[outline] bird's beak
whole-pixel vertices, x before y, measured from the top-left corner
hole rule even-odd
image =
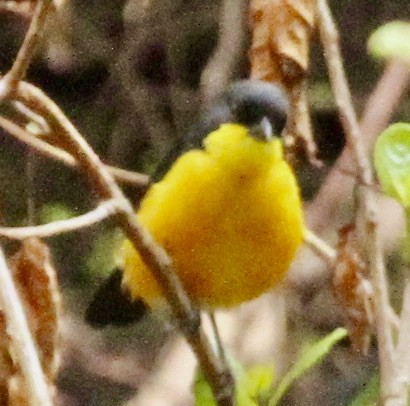
[[[263,117],[261,121],[257,124],[250,127],[250,133],[256,140],[261,141],[268,141],[273,138],[273,131],[272,126],[268,118],[267,117]]]

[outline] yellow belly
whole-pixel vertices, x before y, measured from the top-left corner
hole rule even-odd
[[[158,243],[162,245],[173,259],[175,269],[192,301],[200,307],[209,309],[234,306],[254,298],[265,292],[282,280],[302,239],[302,211],[298,188],[292,170],[285,161],[280,160],[256,176],[246,170],[228,173],[214,160],[201,151],[192,151],[184,156],[172,173],[151,189],[143,202],[137,217],[150,231]],[[161,290],[149,271],[129,242],[125,242],[123,247],[124,269],[124,283],[130,290],[133,298],[142,298],[149,306],[154,307],[161,302]]]

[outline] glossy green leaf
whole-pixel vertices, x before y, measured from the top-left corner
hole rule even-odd
[[[379,374],[375,374],[365,385],[363,389],[353,401],[348,406],[376,406],[378,400],[380,389],[380,379]]]
[[[378,28],[370,37],[368,43],[369,52],[376,57],[385,58],[400,58],[410,63],[410,23],[402,21],[392,21]]]
[[[406,123],[398,123],[392,125],[382,132],[376,142],[374,153],[374,163],[378,178],[380,182],[383,192],[387,195],[397,200],[406,208],[410,207],[410,124]]]
[[[299,357],[289,371],[278,384],[273,393],[269,401],[269,406],[274,406],[278,405],[280,401],[292,384],[296,381],[310,369],[321,362],[321,361],[331,350],[338,342],[347,336],[347,330],[343,328],[338,328],[323,338],[303,349]]]

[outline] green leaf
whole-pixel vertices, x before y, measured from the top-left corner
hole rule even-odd
[[[74,217],[75,213],[67,206],[63,204],[59,203],[52,203],[46,204],[42,207],[39,217],[39,221],[41,224],[45,224],[60,220],[68,219]]]
[[[101,232],[94,241],[92,250],[86,261],[86,265],[88,270],[91,275],[96,276],[100,275],[108,276],[116,266],[116,256],[115,254],[124,236],[116,229],[111,228]]]
[[[258,399],[265,396],[273,384],[274,374],[273,366],[269,365],[258,364],[250,368],[239,381],[237,387],[237,406],[258,406],[259,404]]]
[[[406,208],[410,207],[410,123],[396,123],[387,128],[378,138],[375,145],[374,154],[374,163],[378,178],[382,187],[383,192],[387,195],[397,200]]]
[[[365,385],[363,389],[353,401],[348,406],[376,406],[378,399],[379,395],[380,383],[380,378],[378,373],[373,375],[369,381]]]
[[[201,369],[198,367],[193,387],[193,391],[195,396],[195,406],[217,406],[216,402],[215,402],[211,388],[208,383]],[[240,381],[245,373],[243,366],[236,360],[232,356],[228,356],[228,363],[232,373],[235,379],[235,383],[236,389],[238,386],[239,381]]]
[[[36,123],[32,121],[26,125],[26,131],[36,136],[40,136],[40,135],[44,134],[44,130]]]
[[[401,58],[410,64],[410,23],[402,21],[392,21],[378,28],[370,37],[368,43],[368,47],[371,54],[376,57],[383,58]]]
[[[288,372],[279,383],[275,389],[269,401],[269,406],[276,406],[293,383],[297,380],[311,368],[319,363],[330,351],[338,342],[347,336],[347,330],[343,328],[338,328],[323,338],[303,349],[300,356]]]
[[[230,367],[235,379],[236,406],[258,406],[258,398],[266,394],[273,382],[274,375],[272,366],[268,365],[256,365],[245,371],[242,365],[237,361],[230,357],[229,362]],[[198,370],[194,384],[195,406],[217,406],[213,396],[212,391],[202,372]]]
[[[195,381],[193,386],[193,390],[195,398],[195,406],[216,406],[216,402],[215,402],[211,388],[205,378],[201,370],[197,370]]]

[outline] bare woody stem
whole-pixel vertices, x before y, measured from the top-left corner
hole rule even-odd
[[[406,406],[408,403],[408,396],[410,381],[410,354],[409,350],[410,342],[410,249],[410,244],[408,240],[410,233],[410,212],[409,208],[405,208],[406,222],[406,253],[404,254],[406,267],[405,283],[403,295],[402,305],[396,350],[394,355],[393,366],[395,370],[396,387],[397,391],[395,394],[396,398],[392,400],[392,405],[394,401],[402,402],[396,404]]]
[[[246,13],[243,11],[247,8],[245,0],[223,0],[221,6],[221,12],[219,24],[219,37],[217,46],[211,57],[202,72],[200,83],[202,103],[203,107],[209,107],[211,104],[220,93],[230,82],[237,66],[241,51],[245,44],[246,32]]]
[[[318,236],[308,229],[304,230],[304,243],[308,245],[316,254],[325,260],[330,264],[334,264],[337,254],[335,249],[328,245],[325,241],[318,237]]]
[[[10,337],[17,360],[25,380],[28,398],[32,406],[51,406],[52,404],[48,386],[41,366],[36,348],[27,323],[26,317],[9,269],[6,262],[2,248],[0,246],[0,304],[6,316],[7,324],[7,331]],[[19,82],[24,76],[34,54],[35,49],[43,30],[48,10],[53,0],[39,0],[23,43],[10,71],[0,81],[0,101],[12,95]]]
[[[382,388],[382,398],[387,397],[391,387],[391,381],[393,346],[392,333],[390,318],[390,309],[383,255],[378,231],[376,202],[374,193],[371,187],[373,183],[373,176],[369,159],[365,152],[361,138],[360,131],[343,67],[341,54],[338,42],[338,33],[326,0],[318,0],[318,12],[320,33],[332,88],[348,143],[353,151],[357,166],[358,175],[360,182],[359,205],[364,217],[364,232],[367,242],[364,248],[365,253],[370,265],[375,294],[375,302]]]
[[[194,308],[183,290],[181,284],[174,271],[172,261],[161,246],[156,243],[150,234],[137,220],[131,205],[122,192],[105,166],[73,125],[54,102],[50,99],[39,89],[34,86],[21,81],[14,96],[37,113],[43,116],[48,122],[52,131],[59,134],[66,148],[75,158],[79,164],[81,169],[93,185],[95,192],[103,199],[114,199],[118,201],[119,212],[117,216],[119,223],[130,240],[134,245],[162,288],[172,309],[180,328],[198,359],[206,377],[212,388],[219,405],[233,405],[233,378],[220,360],[216,358],[209,342],[201,326],[199,314]]]
[[[70,167],[77,168],[78,170],[78,164],[76,160],[72,155],[60,148],[54,146],[26,131],[5,117],[0,116],[0,125],[6,132],[36,151],[45,156],[60,162]],[[149,186],[150,182],[150,177],[147,175],[122,169],[117,167],[107,165],[105,166],[118,182],[131,185],[137,187],[145,188]]]
[[[410,67],[403,61],[395,60],[388,63],[374,88],[368,98],[361,118],[360,127],[363,136],[363,140],[366,151],[371,150],[377,136],[388,124],[396,107],[406,90],[410,75]],[[330,171],[313,201],[307,205],[306,215],[309,226],[316,232],[318,232],[325,227],[333,222],[336,210],[335,209],[339,204],[352,194],[352,152],[350,146],[345,146],[344,150]],[[346,173],[342,172],[346,168]]]
[[[77,130],[53,101],[37,88],[22,81],[43,31],[48,10],[53,0],[39,0],[37,5],[27,35],[11,69],[0,82],[0,99],[11,98],[22,102],[34,112],[44,117],[48,122],[52,131],[60,136],[68,150],[76,160],[82,170],[92,183],[95,190],[103,200],[115,200],[118,204],[118,221],[146,264],[160,283],[181,329],[197,357],[219,405],[229,406],[234,404],[234,390],[233,379],[229,371],[215,355],[201,326],[199,313],[193,307],[185,293],[173,269],[172,261],[161,246],[157,244],[147,230],[137,222],[132,206],[122,193],[111,174]],[[36,355],[29,359],[37,369],[30,375],[31,370],[25,374],[29,382],[29,390],[33,389],[33,401],[35,405],[50,405],[42,376],[42,372]],[[22,344],[31,345],[34,354],[35,350],[23,317],[23,322],[15,326],[19,333],[28,335]],[[0,251],[0,274],[6,286],[10,275],[5,265],[4,257]],[[11,306],[5,294],[3,300],[8,313]],[[22,351],[19,358],[24,370],[25,354],[21,346]],[[17,320],[10,311],[12,325]],[[24,315],[16,296],[17,308]],[[32,383],[37,378],[42,382]],[[9,292],[13,292],[12,285]]]
[[[116,200],[106,200],[108,201],[103,201],[94,209],[85,214],[73,218],[55,221],[47,224],[27,227],[0,227],[0,237],[17,240],[23,240],[32,237],[45,238],[82,229],[93,225],[100,222],[106,218],[112,216],[118,212],[118,205]]]
[[[35,53],[39,42],[42,36],[49,9],[52,5],[52,0],[38,0],[28,31],[11,68],[2,81],[2,86],[0,86],[0,99],[4,99],[14,92],[19,81],[23,79]]]

